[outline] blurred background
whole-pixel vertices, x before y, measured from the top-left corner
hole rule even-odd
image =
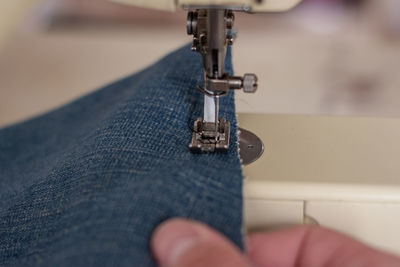
[[[237,14],[235,27],[238,31],[238,38],[234,45],[234,64],[236,73],[253,72],[258,74],[260,81],[259,91],[254,95],[237,94],[238,112],[316,114],[400,117],[400,0],[307,0],[292,11],[280,14]],[[167,53],[191,41],[191,37],[186,35],[186,11],[173,13],[130,7],[103,0],[1,0],[0,5],[0,126],[5,126],[55,108],[112,81],[142,69],[151,64]]]

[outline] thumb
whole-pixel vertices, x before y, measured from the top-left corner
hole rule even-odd
[[[250,266],[245,258],[237,248],[223,236],[204,224],[183,219],[172,219],[162,224],[158,227],[153,235],[151,242],[151,247],[154,255],[160,267],[201,267],[199,266],[218,267],[228,266],[231,267],[246,267]]]

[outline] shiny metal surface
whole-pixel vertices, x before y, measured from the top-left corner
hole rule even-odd
[[[242,128],[239,128],[239,147],[240,157],[243,165],[248,165],[254,162],[261,157],[264,151],[264,145],[260,138],[251,132]]]
[[[245,74],[243,77],[242,81],[243,85],[243,91],[246,93],[255,93],[258,87],[257,81],[258,83],[258,77],[254,74]]]
[[[215,123],[205,122],[201,117],[199,119],[195,121],[193,134],[192,141],[189,146],[189,149],[194,153],[225,152],[227,152],[229,147],[230,123],[225,120],[224,118],[219,121],[217,125]],[[215,129],[216,125],[219,128]]]
[[[221,8],[210,8],[204,9],[200,8],[193,11],[188,12],[187,21],[187,33],[193,36],[192,50],[201,54],[205,79],[205,83],[204,88],[198,85],[198,89],[205,94],[203,118],[196,121],[195,124],[192,142],[189,147],[194,152],[211,152],[215,151],[228,150],[229,144],[224,143],[224,138],[220,139],[221,134],[220,130],[225,129],[224,125],[220,125],[225,119],[219,119],[219,98],[227,94],[229,90],[240,89],[247,93],[254,93],[257,88],[257,76],[254,74],[246,74],[242,77],[236,76],[232,76],[228,73],[225,73],[225,60],[228,45],[232,45],[234,41],[234,37],[230,31],[233,26],[235,17],[232,10]],[[209,128],[208,122],[213,124],[214,134],[214,140],[211,146],[222,148],[220,149],[210,148],[210,139],[208,135],[210,129],[204,130],[204,128]],[[229,128],[228,132],[223,134],[229,135]],[[213,97],[213,101],[209,100]]]

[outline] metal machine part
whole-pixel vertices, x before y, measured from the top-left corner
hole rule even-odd
[[[198,119],[195,124],[192,141],[189,146],[192,152],[227,152],[229,147],[229,142],[230,124],[223,118],[219,119],[219,98],[225,96],[230,90],[241,89],[248,93],[254,93],[257,89],[257,76],[254,74],[246,74],[242,77],[236,76],[232,76],[225,72],[225,62],[227,46],[233,44],[234,38],[230,31],[233,26],[235,17],[233,11],[228,9],[207,7],[197,9],[188,13],[187,22],[187,33],[193,36],[192,50],[200,53],[202,57],[203,68],[205,79],[205,87],[199,86],[198,89],[205,94],[204,105],[204,111],[203,118]]]
[[[229,147],[230,127],[230,123],[223,119],[219,120],[217,132],[215,129],[215,124],[213,123],[206,122],[200,117],[195,123],[192,143],[189,146],[192,152],[200,153],[203,152],[211,152],[218,151],[222,152],[226,151]]]
[[[117,2],[144,7],[164,10],[175,11],[178,7],[189,10],[187,20],[187,33],[193,36],[193,41],[192,50],[201,53],[205,79],[205,84],[198,87],[200,91],[204,93],[204,111],[203,118],[197,120],[194,125],[194,130],[191,144],[189,146],[192,152],[211,152],[220,151],[227,152],[229,147],[229,142],[230,124],[224,119],[219,119],[219,98],[227,94],[229,90],[242,89],[248,93],[254,93],[257,88],[257,76],[253,74],[246,74],[242,77],[232,76],[224,72],[224,65],[227,46],[233,44],[235,38],[230,32],[233,26],[235,17],[233,11],[254,12],[279,12],[289,10],[298,4],[302,0],[145,0],[110,0]]]
[[[256,135],[249,131],[241,128],[239,128],[239,149],[241,161],[243,165],[248,165],[257,160],[261,157],[264,151],[264,145],[260,138],[256,136]]]

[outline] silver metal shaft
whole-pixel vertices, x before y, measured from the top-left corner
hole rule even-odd
[[[215,96],[214,98],[215,112],[215,140],[218,141],[219,137],[219,129],[218,131],[219,127],[219,97]]]
[[[208,53],[203,56],[203,64],[205,73],[208,78],[212,78],[216,79],[220,78],[224,75],[225,71],[226,43],[226,32],[227,30],[225,18],[225,10],[221,9],[211,9],[207,10],[208,15],[207,20],[207,32],[208,34],[207,39]],[[215,139],[218,140],[219,116],[219,98],[215,95],[213,101],[215,113],[214,112],[215,120],[214,118],[215,128]]]
[[[206,75],[210,78],[220,78],[223,76],[224,72],[226,52],[226,34],[227,30],[225,18],[225,9],[210,9],[206,11],[208,12],[207,21],[207,45],[208,53],[203,57],[205,70]]]
[[[232,45],[234,41],[234,37],[228,33],[232,29],[234,21],[234,15],[231,10],[206,7],[200,7],[193,11],[188,12],[187,25],[187,33],[193,36],[192,50],[200,53],[202,57],[203,69],[205,80],[205,85],[197,87],[204,95],[204,109],[203,118],[196,119],[194,126],[192,140],[189,146],[192,152],[196,153],[207,152],[228,152],[230,136],[230,123],[224,118],[219,118],[219,98],[227,95],[230,90],[242,89],[246,92],[254,92],[256,88],[257,79],[255,75],[245,74],[243,77],[233,76],[225,72],[225,60],[228,45]]]

